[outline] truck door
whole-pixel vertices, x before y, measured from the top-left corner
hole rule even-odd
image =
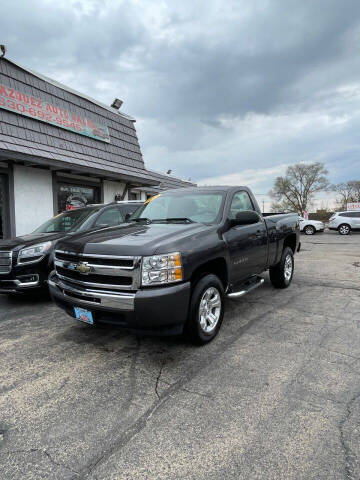
[[[249,225],[234,226],[224,233],[224,238],[227,243],[228,247],[231,265],[230,274],[232,284],[244,280],[252,275],[260,273],[264,271],[267,261],[267,231],[264,219],[260,218],[259,222],[255,224]],[[249,195],[245,190],[234,193],[230,206],[229,213],[229,219],[235,219],[238,212],[246,210],[255,210]]]

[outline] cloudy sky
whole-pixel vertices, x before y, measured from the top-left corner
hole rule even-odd
[[[360,2],[356,0],[188,0],[176,1],[144,0],[1,0],[0,42],[7,45],[9,58],[109,104],[116,96],[124,100],[123,111],[135,117],[144,159],[148,167],[163,172],[170,168],[178,176],[206,184],[248,184],[259,194],[267,194],[275,177],[283,173],[288,165],[302,161],[323,161],[328,169],[331,183],[360,178]]]

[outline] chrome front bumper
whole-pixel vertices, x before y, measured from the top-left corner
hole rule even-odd
[[[95,289],[71,286],[67,283],[63,282],[57,275],[51,274],[48,280],[49,287],[52,294],[63,299],[88,306],[110,308],[127,311],[133,311],[135,302],[135,294],[126,292],[94,290]]]

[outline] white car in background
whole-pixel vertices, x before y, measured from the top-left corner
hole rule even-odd
[[[317,232],[323,232],[325,227],[324,223],[320,221],[312,220],[308,220],[300,216],[299,215],[299,219],[300,231],[303,232],[308,235],[313,235]]]
[[[360,211],[343,211],[341,212],[337,212],[333,214],[329,220],[329,230],[336,230],[342,235],[348,235],[352,230],[357,231],[355,230],[360,230]]]

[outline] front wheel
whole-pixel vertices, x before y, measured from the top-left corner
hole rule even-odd
[[[208,274],[200,279],[194,286],[191,299],[189,315],[186,327],[187,332],[189,337],[192,342],[198,345],[202,345],[211,341],[217,334],[220,328],[223,319],[224,311],[224,289],[222,283],[216,275]]]
[[[274,266],[269,269],[270,276],[270,280],[272,284],[275,288],[287,288],[290,284],[292,280],[294,271],[294,259],[293,252],[290,247],[285,247],[282,254],[280,262]]]
[[[305,227],[304,232],[307,235],[314,235],[316,233],[316,229],[311,225],[309,225]]]
[[[351,230],[350,226],[346,224],[341,224],[338,228],[338,230],[339,234],[344,235],[349,235],[349,234]]]

